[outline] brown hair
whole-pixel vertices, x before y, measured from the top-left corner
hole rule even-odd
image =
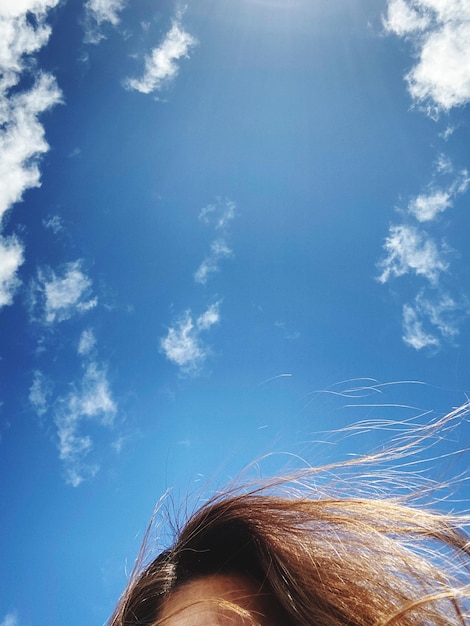
[[[468,519],[413,506],[402,497],[358,497],[326,495],[311,488],[290,488],[287,496],[278,494],[283,479],[243,489],[232,488],[213,497],[196,512],[177,533],[174,544],[146,566],[136,571],[110,622],[110,626],[157,626],[164,599],[184,583],[206,575],[235,574],[253,579],[280,604],[285,616],[282,623],[307,626],[416,626],[466,624],[469,617],[470,578],[469,567],[470,547],[462,529]],[[382,453],[342,464],[342,468],[384,459],[388,453]],[[318,474],[319,469],[309,469],[308,475]]]

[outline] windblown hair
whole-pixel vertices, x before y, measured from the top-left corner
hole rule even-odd
[[[469,623],[470,571],[470,548],[463,529],[468,521],[465,517],[450,515],[412,505],[404,497],[356,497],[329,495],[323,490],[291,488],[286,495],[277,495],[281,479],[265,485],[240,488],[217,494],[197,511],[178,532],[172,546],[134,574],[108,626],[157,626],[166,620],[160,620],[163,602],[183,584],[207,575],[236,574],[256,581],[263,592],[275,598],[283,613],[282,623],[288,626],[401,626],[460,625]],[[311,473],[318,475],[318,469],[311,469]]]

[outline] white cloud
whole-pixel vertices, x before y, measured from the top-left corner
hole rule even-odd
[[[181,24],[179,16],[174,21],[171,28],[166,35],[160,46],[152,50],[151,56],[146,57],[144,74],[140,79],[130,78],[125,81],[125,87],[129,89],[133,89],[145,94],[160,90],[174,80],[177,75],[179,70],[178,61],[183,58],[187,58],[192,47],[196,46],[197,40],[184,30]]]
[[[404,0],[393,0],[389,2],[387,18],[384,21],[384,25],[387,30],[401,36],[405,35],[412,32],[424,30],[429,24],[429,18],[426,14],[421,14],[409,3]]]
[[[20,283],[17,273],[18,269],[24,261],[24,256],[23,247],[16,237],[3,238],[0,234],[0,308],[12,303],[15,292]]]
[[[43,226],[47,229],[52,231],[56,235],[64,230],[64,226],[63,221],[61,217],[57,215],[53,216],[49,216],[45,219],[42,220]]]
[[[45,377],[42,371],[36,370],[33,375],[33,381],[29,393],[29,400],[36,413],[40,416],[44,415],[49,410],[49,402],[52,391],[50,382]]]
[[[199,331],[204,330],[208,330],[212,326],[218,323],[220,318],[219,309],[219,301],[209,307],[202,315],[197,318],[196,322],[196,326]]]
[[[61,93],[53,77],[48,74],[39,74],[34,86],[28,91],[16,94],[7,99],[4,93],[0,103],[0,119],[3,124],[0,131],[0,219],[11,206],[22,199],[23,194],[27,189],[40,186],[40,176],[38,158],[43,154],[48,151],[49,147],[44,137],[44,129],[38,120],[38,116],[61,101]]]
[[[447,141],[451,135],[455,132],[456,128],[456,126],[452,125],[448,125],[445,130],[441,133],[438,135],[445,141]]]
[[[25,69],[26,62],[25,57],[33,54],[42,48],[48,41],[51,31],[50,27],[46,23],[47,11],[58,4],[58,0],[23,0],[7,1],[3,0],[0,4],[0,70],[3,75],[0,79],[0,91],[18,82],[20,73]],[[28,13],[34,16],[35,26],[28,17]]]
[[[19,624],[18,618],[16,613],[8,613],[4,618],[0,624],[0,626],[18,626]]]
[[[88,355],[92,351],[96,344],[96,340],[93,332],[91,329],[87,329],[82,332],[80,337],[77,351],[79,355],[83,356]]]
[[[452,205],[451,196],[449,192],[440,190],[425,194],[420,194],[409,203],[409,212],[420,222],[430,221],[436,218],[438,214],[444,211]]]
[[[126,0],[88,0],[85,4],[85,43],[97,44],[105,37],[101,30],[104,23],[109,23],[113,26],[117,26],[120,21],[119,13],[123,10],[126,4]]]
[[[53,416],[57,434],[57,447],[64,470],[66,483],[76,487],[85,480],[94,476],[100,470],[99,463],[95,461],[99,454],[92,455],[95,442],[99,435],[98,429],[108,429],[112,427],[118,410],[111,390],[106,367],[96,359],[96,341],[92,329],[86,329],[81,333],[77,351],[80,358],[81,374],[71,383],[61,382],[61,377],[56,377],[53,385],[52,379],[39,370],[33,371],[33,378],[29,393],[30,404],[40,417],[46,414]]]
[[[427,318],[432,326],[436,328],[443,337],[450,339],[456,337],[459,333],[457,325],[456,313],[463,308],[452,298],[448,295],[442,294],[436,299],[424,298],[421,294],[416,297],[416,304],[421,314]]]
[[[92,14],[95,21],[99,24],[105,22],[109,22],[115,27],[119,22],[119,14],[125,6],[126,2],[125,0],[89,0],[85,4],[85,9]]]
[[[58,399],[56,405],[55,422],[57,427],[59,456],[64,463],[66,482],[76,487],[87,478],[94,476],[100,468],[97,464],[88,463],[87,458],[93,448],[93,440],[91,435],[82,432],[83,423],[90,421],[107,428],[113,423],[117,408],[111,394],[106,371],[95,362],[90,362],[86,366],[83,378],[79,384],[74,386],[73,390],[67,395]]]
[[[194,274],[194,278],[197,283],[204,284],[207,282],[209,275],[218,271],[221,259],[232,257],[233,253],[227,243],[228,232],[231,221],[234,219],[235,215],[236,204],[232,201],[218,199],[216,204],[212,204],[208,205],[201,210],[199,216],[199,220],[208,225],[213,226],[219,236],[212,241],[209,253],[202,262]]]
[[[210,352],[209,348],[203,344],[200,336],[202,332],[208,330],[220,321],[219,302],[213,304],[202,314],[194,321],[190,310],[186,311],[173,327],[169,328],[167,335],[160,340],[160,347],[168,359],[180,367],[183,373],[197,373]]]
[[[417,350],[432,346],[436,347],[439,345],[439,341],[436,336],[425,331],[423,327],[423,323],[420,319],[419,314],[411,305],[404,305],[403,310],[403,341]]]
[[[443,212],[452,206],[456,197],[466,192],[470,183],[469,172],[465,169],[455,175],[453,166],[450,160],[446,156],[441,154],[438,158],[436,164],[436,172],[441,176],[454,174],[454,178],[451,183],[444,187],[438,187],[434,184],[430,186],[430,191],[420,194],[410,201],[408,207],[409,213],[415,217],[419,222],[425,222],[434,220]]]
[[[393,277],[399,277],[409,273],[424,277],[433,284],[437,283],[440,273],[447,270],[448,264],[444,258],[444,248],[439,249],[435,242],[425,233],[412,226],[404,225],[390,227],[389,235],[383,245],[387,256],[378,264],[382,272],[379,277],[379,281],[384,283]]]
[[[442,153],[440,153],[437,157],[435,165],[436,171],[440,174],[451,174],[454,172],[454,168],[452,162],[448,156]]]
[[[213,225],[216,231],[224,232],[228,227],[235,216],[236,210],[236,203],[228,199],[217,199],[216,203],[205,206],[199,213],[199,219],[206,224]]]
[[[22,76],[31,71],[31,56],[42,48],[48,41],[51,31],[46,22],[48,10],[56,5],[58,0],[17,0],[13,2],[0,2],[0,307],[11,304],[19,279],[16,272],[24,260],[23,246],[16,237],[5,238],[1,236],[4,215],[15,203],[21,200],[25,191],[40,184],[39,159],[50,148],[45,140],[43,127],[39,122],[39,116],[61,101],[61,93],[53,77],[49,74],[39,73],[33,75],[34,83],[30,90],[11,93],[11,88],[17,86]]]
[[[403,308],[403,341],[418,350],[428,347],[440,347],[442,339],[452,341],[459,334],[458,323],[458,316],[469,312],[447,294],[435,294],[426,298],[422,292],[417,295],[412,305],[406,304]]]
[[[470,2],[466,0],[389,0],[387,17],[384,21],[385,27],[388,31],[411,39],[415,45],[417,61],[406,77],[409,91],[414,100],[425,108],[430,115],[437,115],[454,107],[466,105],[470,100]]]
[[[38,281],[33,288],[40,294],[41,305],[45,308],[42,317],[47,324],[66,320],[77,314],[83,313],[97,306],[97,298],[91,296],[92,281],[83,273],[81,260],[64,265],[63,271],[58,274],[50,269],[43,269],[38,271]]]
[[[220,238],[213,241],[211,244],[210,254],[204,259],[194,275],[194,278],[197,283],[204,284],[207,282],[208,276],[212,273],[219,271],[219,262],[223,259],[232,256],[232,251],[228,246],[223,238]]]

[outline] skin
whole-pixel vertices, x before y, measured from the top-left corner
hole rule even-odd
[[[201,578],[187,583],[176,589],[164,603],[157,624],[164,626],[281,626],[276,616],[280,615],[279,607],[273,597],[265,593],[260,593],[258,584],[244,577],[236,575],[215,575]]]

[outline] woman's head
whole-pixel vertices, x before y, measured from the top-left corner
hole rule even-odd
[[[163,602],[157,623],[167,626],[233,626],[284,626],[286,622],[282,619],[282,613],[273,596],[263,591],[262,587],[255,581],[248,577],[235,574],[216,574],[196,578],[178,587]]]
[[[367,626],[374,624],[462,624],[463,603],[459,590],[467,581],[468,548],[465,538],[456,527],[456,520],[448,516],[409,507],[394,501],[353,498],[327,499],[277,497],[253,491],[218,496],[202,507],[181,530],[172,546],[153,561],[131,583],[111,622],[111,626],[184,626],[185,622],[177,622],[175,616],[189,616],[191,626],[198,624],[190,610],[204,611],[219,606],[225,620],[231,611],[239,620],[232,619],[231,624],[282,624],[334,626],[344,625]]]
[[[292,477],[220,492],[197,510],[176,532],[172,545],[146,566],[137,568],[110,622],[111,626],[210,626],[230,624],[234,626],[405,626],[447,626],[470,623],[470,547],[462,529],[468,522],[468,518],[450,515],[411,505],[407,498],[391,494],[389,475],[370,470],[381,463],[403,459],[449,425],[452,419],[465,415],[464,409],[419,430],[414,437],[377,454],[328,467],[308,469],[292,487]],[[325,471],[335,475],[337,488],[311,485]],[[359,490],[358,481],[379,485],[382,478],[382,489]],[[398,491],[403,494],[409,484],[401,477]],[[345,470],[346,475],[338,489],[338,475]]]

